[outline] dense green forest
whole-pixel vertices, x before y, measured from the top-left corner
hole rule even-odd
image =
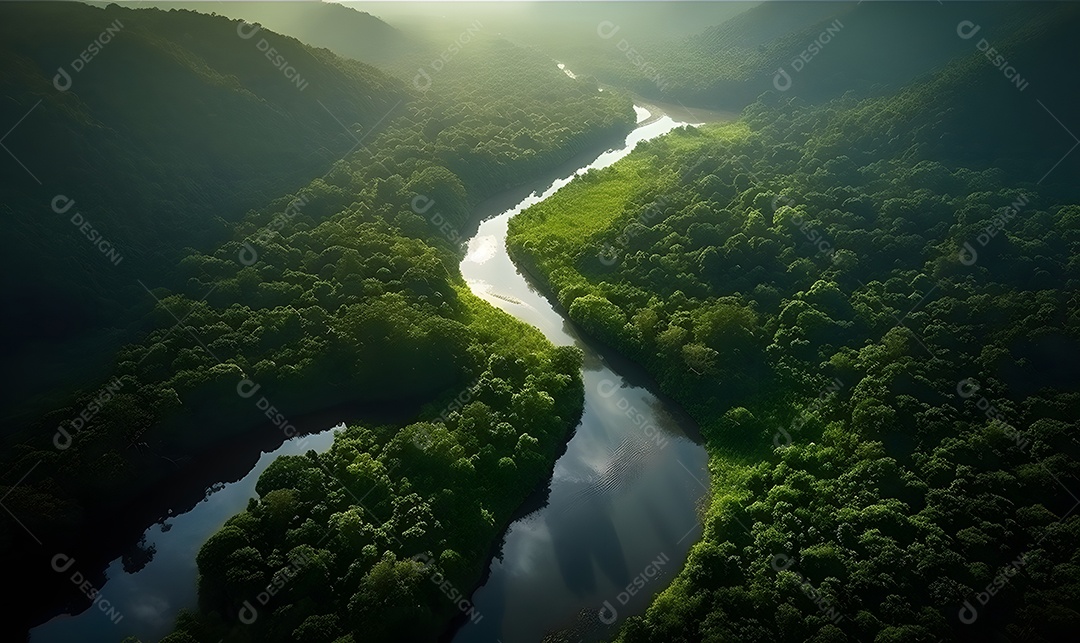
[[[434,316],[425,320],[434,330],[414,337],[398,337],[389,329],[417,324],[387,309],[387,297],[349,307],[348,314],[368,346],[393,342],[393,351],[407,351],[407,355],[363,355],[361,361],[401,362],[405,373],[372,373],[402,389],[408,380],[428,380],[432,356],[463,361],[464,377],[437,384],[450,393],[425,408],[420,421],[406,426],[352,427],[337,436],[329,453],[279,457],[258,479],[258,498],[205,544],[199,554],[201,614],[181,614],[177,632],[163,639],[172,643],[207,641],[300,641],[431,640],[461,608],[432,580],[435,574],[461,592],[477,583],[491,544],[528,493],[548,475],[551,462],[581,410],[580,355],[574,348],[554,348],[535,331],[461,292],[461,321]],[[289,583],[268,608],[270,615],[245,627],[245,608],[265,609],[255,601],[261,591],[284,578]],[[470,392],[463,407],[439,418],[463,388]],[[302,569],[294,580],[286,573],[295,565]],[[438,336],[440,325],[456,336]],[[403,361],[413,355],[421,365]]]
[[[212,466],[218,453],[280,444],[328,415],[345,424],[326,451],[278,457],[259,475],[254,496],[211,523],[197,543],[197,606],[162,606],[168,643],[447,641],[461,622],[481,620],[474,601],[512,521],[555,501],[556,464],[586,411],[600,406],[583,380],[601,362],[644,368],[623,380],[661,408],[685,408],[701,436],[678,430],[645,448],[696,439],[708,453],[708,488],[697,510],[703,533],[670,586],[648,586],[649,609],[618,616],[617,642],[848,641],[1070,641],[1080,624],[1080,194],[1073,41],[1080,8],[1063,3],[847,2],[681,3],[380,3],[17,2],[0,4],[3,215],[14,227],[2,272],[9,303],[5,317],[0,560],[19,584],[1,632],[14,641],[55,615],[97,609],[116,560],[128,574],[156,556],[144,535],[207,499],[229,479]],[[742,111],[737,121],[674,129],[604,169],[588,171],[510,220],[506,249],[596,353],[553,344],[538,330],[478,297],[460,267],[482,203],[516,198],[621,141],[635,126],[635,100],[661,119],[666,105]],[[637,582],[618,544],[636,537],[620,522],[603,556],[557,542],[559,573]],[[627,464],[599,452],[594,477],[581,476],[577,515],[606,512],[590,485],[631,486],[652,460],[611,483]],[[57,569],[57,555],[76,561],[93,593]],[[575,622],[608,622],[598,604]],[[544,640],[577,640],[570,625]],[[603,418],[622,428],[637,410]]]
[[[772,91],[730,125],[686,129],[645,144],[613,167],[589,173],[511,221],[509,248],[587,332],[645,365],[701,423],[711,457],[713,491],[704,534],[675,583],[660,594],[646,614],[626,621],[621,641],[887,641],[988,640],[998,632],[1012,640],[1064,640],[1080,623],[1077,563],[1078,420],[1080,372],[1073,357],[1080,346],[1078,196],[1070,174],[1047,173],[1068,149],[1066,134],[1033,119],[1026,130],[998,132],[972,105],[1019,105],[1015,88],[978,54],[892,96],[860,100],[851,96],[818,107]],[[1078,24],[1073,9],[1013,40],[1015,58],[1052,65],[1043,74],[1065,73],[1052,54]]]
[[[222,0],[209,5],[204,2],[130,2],[127,6],[166,9],[181,9],[216,14],[259,24],[277,33],[288,35],[314,47],[326,48],[343,57],[365,62],[386,71],[403,68],[408,71],[407,59],[426,54],[427,62],[438,53],[438,42],[417,34],[405,33],[371,14],[331,2],[232,1]]]
[[[236,155],[246,147],[280,172],[269,176],[255,165],[260,194],[277,193],[240,217],[233,197],[199,211],[176,206],[188,218],[174,219],[145,208],[162,227],[141,229],[124,209],[126,234],[139,234],[159,271],[172,273],[171,288],[159,288],[154,271],[124,273],[123,278],[148,284],[114,292],[117,308],[129,315],[149,301],[154,308],[137,321],[144,338],[117,351],[112,367],[63,403],[25,425],[28,436],[5,450],[5,505],[31,533],[74,548],[83,529],[104,530],[131,502],[163,484],[216,445],[268,420],[256,403],[264,399],[281,413],[269,422],[284,430],[288,419],[339,406],[406,409],[417,421],[428,421],[479,377],[474,404],[446,424],[352,429],[322,464],[335,472],[318,484],[332,485],[349,469],[347,489],[358,490],[368,465],[346,461],[349,453],[383,471],[380,494],[373,493],[367,506],[393,521],[409,520],[415,532],[392,547],[384,537],[401,531],[372,524],[372,540],[308,542],[340,557],[348,547],[378,547],[378,559],[332,571],[357,584],[386,551],[405,559],[423,544],[463,587],[477,578],[491,540],[547,469],[581,407],[577,357],[474,298],[457,275],[460,243],[432,220],[436,212],[458,230],[469,225],[469,206],[627,132],[634,119],[629,100],[568,77],[546,58],[492,36],[479,37],[422,92],[323,50],[289,50],[288,39],[268,33],[298,67],[367,74],[385,86],[377,109],[356,113],[369,99],[353,96],[349,109],[305,95],[316,111],[359,123],[351,131],[337,123],[320,139],[315,132],[235,114],[226,121],[307,138],[303,144],[189,126],[209,139],[181,141],[204,155],[215,146]],[[283,108],[324,81],[360,94],[373,89],[366,77],[326,79],[314,75],[303,93],[238,33],[239,22],[187,12],[109,9],[132,35],[128,40],[151,39],[156,22],[200,53],[239,48],[224,59],[243,68],[215,72],[176,45],[160,45],[213,81],[208,88],[189,86],[190,100],[213,102],[216,82],[245,102],[251,94],[235,82],[242,70],[279,85],[266,112],[294,121]],[[107,172],[86,157],[64,166],[66,172],[86,171],[66,182],[45,174],[103,227],[112,220],[87,206],[120,179],[128,183],[122,194],[169,202],[152,172],[168,170],[133,154],[129,162],[146,174],[123,175],[111,167],[108,179],[75,193]],[[93,96],[110,96],[109,108],[124,98],[104,56],[125,46],[119,36],[101,53],[100,76],[78,75],[66,101],[91,106]],[[193,165],[180,182],[209,200],[216,185],[235,187],[216,166],[165,154],[173,162]],[[48,559],[27,558],[11,545],[27,539],[18,524],[7,522],[0,531],[9,565],[49,581]],[[102,14],[103,10],[58,5],[41,8],[12,7],[24,25]],[[233,605],[247,584],[206,576],[207,613]],[[443,466],[466,487],[492,489],[482,501],[435,494],[428,475],[441,475]],[[155,104],[131,103],[146,124],[179,117],[204,119],[206,109],[164,102],[160,118]],[[286,551],[272,524],[250,540],[266,557],[258,572],[270,576]],[[350,502],[326,491],[320,505],[302,504],[321,535]],[[71,116],[75,141],[115,140],[84,113]],[[173,62],[161,62],[139,50],[145,76],[176,84]],[[445,605],[433,604],[425,619],[410,618],[421,631],[436,631],[446,618]],[[432,429],[436,447],[425,451],[410,447],[409,433]],[[302,187],[283,191],[282,167],[309,177]],[[62,227],[50,237],[83,252],[83,239]],[[313,145],[328,155],[321,163],[291,163]],[[71,586],[48,590],[68,593],[73,607],[85,601]],[[222,244],[202,234],[212,222],[221,229]],[[21,600],[40,611],[41,595],[29,591]],[[488,432],[485,439],[458,433],[459,425]],[[40,262],[53,261],[57,251],[38,248]],[[222,162],[231,170],[246,163],[232,156]],[[113,93],[89,87],[99,80],[117,89]],[[33,166],[49,166],[29,153],[22,160]],[[25,56],[17,38],[8,56]],[[24,224],[35,235],[50,238],[39,226]],[[71,266],[50,268],[68,280]],[[103,298],[106,284],[88,294]],[[344,632],[367,624],[349,621]],[[201,176],[204,167],[222,182]],[[242,396],[257,385],[258,397]]]
[[[12,222],[10,249],[3,258],[4,288],[12,305],[2,321],[7,386],[2,394],[7,436],[26,425],[32,414],[56,407],[88,375],[102,377],[114,351],[143,329],[142,318],[155,303],[138,282],[154,287],[172,281],[176,265],[191,247],[205,247],[227,240],[231,223],[283,191],[293,191],[324,172],[411,94],[406,85],[360,62],[345,60],[274,33],[246,40],[237,35],[238,23],[189,12],[134,11],[113,5],[104,10],[73,3],[3,3],[0,30],[2,63],[0,116],[13,127],[4,140],[11,166],[3,175],[4,217]],[[303,91],[257,48],[263,36],[300,72]]]
[[[710,27],[685,33],[668,33],[619,19],[622,14],[613,11],[588,34],[574,42],[551,42],[568,65],[603,82],[632,89],[644,97],[702,107],[742,109],[765,91],[781,90],[812,102],[830,100],[850,91],[865,93],[889,93],[955,58],[969,53],[976,43],[957,37],[957,22],[972,19],[999,50],[1003,41],[1042,19],[1052,25],[1063,6],[1054,3],[984,2],[817,2],[782,1],[760,3],[727,20]],[[1020,65],[1008,58],[1023,74],[1042,74],[1048,84],[1047,67]]]

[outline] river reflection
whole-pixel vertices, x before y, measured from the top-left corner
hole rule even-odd
[[[206,490],[206,497],[189,511],[171,517],[145,531],[140,548],[150,559],[135,570],[124,557],[115,559],[106,570],[107,583],[101,585],[102,595],[123,617],[113,622],[101,611],[92,607],[76,615],[59,616],[32,630],[31,643],[64,643],[72,641],[87,643],[108,642],[115,643],[130,635],[145,641],[157,641],[171,632],[178,611],[183,608],[195,608],[197,600],[196,576],[196,556],[203,543],[231,517],[245,507],[249,499],[257,496],[255,486],[260,474],[279,456],[304,454],[309,450],[324,451],[332,444],[334,431],[343,425],[314,434],[292,438],[270,452],[263,452],[252,469],[235,482],[215,484]]]
[[[525,208],[544,199],[588,169],[608,166],[627,154],[637,142],[658,136],[684,124],[665,116],[657,118],[638,108],[640,126],[628,136],[625,147],[600,154],[594,161],[482,223],[470,243],[460,271],[474,292],[494,305],[541,330],[556,345],[576,345],[584,351],[585,404],[582,420],[554,469],[544,506],[512,523],[490,565],[488,579],[471,597],[482,619],[465,623],[452,639],[457,643],[489,642],[532,643],[551,637],[567,641],[596,640],[609,636],[626,616],[643,611],[653,596],[672,580],[701,531],[696,508],[707,486],[706,453],[691,437],[698,433],[690,420],[637,382],[648,378],[637,372],[631,385],[621,373],[635,368],[606,359],[580,338],[573,328],[518,271],[504,250],[508,220]]]
[[[573,634],[569,640],[593,640],[612,630],[626,615],[642,611],[653,594],[668,584],[701,531],[694,509],[707,484],[705,452],[688,435],[697,435],[692,423],[652,394],[640,369],[614,365],[583,342],[573,329],[517,271],[505,252],[506,225],[511,216],[548,196],[587,169],[607,166],[624,156],[633,145],[683,124],[636,106],[639,126],[627,139],[627,148],[605,152],[590,163],[508,209],[500,205],[473,235],[460,270],[475,293],[542,331],[556,345],[577,345],[585,351],[584,375],[586,399],[582,421],[555,467],[545,506],[510,525],[485,584],[472,596],[482,618],[459,631],[454,640],[512,643],[538,641],[554,629]],[[249,501],[260,473],[278,456],[329,448],[334,430],[325,430],[343,416],[334,412],[336,421],[313,420],[319,431],[266,450],[252,467],[210,487],[202,500],[146,530],[139,555],[116,558],[107,569],[101,593],[124,617],[116,624],[96,608],[56,617],[30,631],[32,643],[71,641],[113,642],[132,634],[145,641],[158,640],[169,632],[179,609],[196,606],[196,554],[204,542]],[[239,456],[229,453],[222,456],[231,462]],[[614,610],[600,613],[607,601]]]

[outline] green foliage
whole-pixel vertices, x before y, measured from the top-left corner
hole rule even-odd
[[[1064,434],[1078,429],[1080,371],[1069,360],[1080,345],[1075,295],[1080,238],[1063,232],[1074,222],[1072,191],[1050,181],[1038,186],[1017,177],[1016,167],[1044,165],[1043,153],[1010,146],[1012,174],[993,168],[994,155],[962,160],[938,139],[954,123],[920,111],[934,92],[976,70],[962,64],[944,77],[911,86],[892,97],[858,100],[848,97],[819,108],[769,97],[748,108],[739,124],[678,131],[644,145],[605,171],[580,177],[553,197],[524,211],[510,223],[509,248],[586,331],[643,364],[700,423],[710,455],[713,489],[702,541],[692,549],[683,572],[642,617],[628,619],[618,641],[931,640],[990,636],[993,631],[1059,641],[1080,624],[1072,605],[1079,599],[1071,539],[1080,534],[1080,519],[1069,513],[1080,448]],[[957,611],[1022,554],[1027,562],[971,626],[959,623]],[[978,261],[968,266],[958,256],[965,241],[979,247]],[[913,114],[934,127],[900,126]],[[780,572],[771,563],[779,553],[792,563]],[[978,234],[1002,227],[982,245]]]
[[[18,351],[4,364],[20,376],[3,393],[4,409],[26,413],[59,407],[71,387],[105,376],[110,355],[144,329],[142,317],[154,304],[141,285],[177,284],[176,264],[193,248],[222,243],[247,210],[264,206],[268,196],[298,189],[353,147],[357,130],[366,133],[410,96],[406,85],[365,64],[341,59],[265,29],[250,41],[237,36],[238,22],[191,12],[128,9],[112,4],[103,9],[76,3],[5,3],[0,9],[0,87],[7,98],[0,107],[0,119],[14,127],[4,144],[28,170],[24,170],[12,159],[1,180],[12,244],[3,259],[4,289],[13,304],[0,329]],[[264,39],[300,73],[304,90],[284,75],[257,45]],[[71,88],[60,93],[52,83],[60,68],[71,77]],[[85,220],[108,245],[96,246],[79,227]],[[87,64],[77,58],[90,47]],[[30,364],[49,363],[49,368],[30,368]],[[49,398],[33,399],[48,389]],[[32,273],[34,280],[13,277]]]
[[[162,267],[183,256],[168,289],[149,273],[139,274],[160,301],[138,324],[142,338],[117,350],[107,390],[89,387],[29,424],[29,438],[3,453],[8,471],[31,472],[5,501],[37,535],[74,534],[167,480],[200,455],[256,426],[288,437],[301,416],[337,407],[394,408],[415,419],[404,426],[352,427],[327,456],[288,458],[270,467],[257,487],[260,499],[212,538],[202,555],[198,622],[177,625],[200,641],[232,636],[241,602],[286,574],[294,549],[309,546],[321,563],[290,582],[273,617],[258,622],[279,637],[347,636],[375,625],[348,610],[361,582],[388,551],[396,555],[395,574],[417,553],[453,551],[446,572],[463,589],[478,579],[491,541],[546,471],[581,409],[580,352],[551,346],[541,335],[472,296],[457,271],[472,205],[626,133],[634,122],[630,99],[563,75],[545,56],[492,37],[471,43],[423,94],[361,65],[262,30],[312,82],[301,95],[228,19],[188,12],[94,8],[59,3],[2,10],[23,15],[35,35],[47,24],[58,29],[48,37],[77,48],[99,34],[81,18],[118,16],[126,26],[67,95],[49,101],[75,101],[72,130],[89,143],[104,137],[91,122],[116,107],[142,128],[159,113],[118,88],[108,96],[80,94],[134,59],[137,79],[162,74],[154,83],[181,82],[209,104],[198,108],[177,97],[178,129],[199,134],[176,144],[198,146],[207,135],[229,171],[250,166],[242,155],[257,149],[253,174],[271,166],[246,214],[231,198],[212,203],[226,241],[214,250],[208,240],[185,236],[206,229],[207,211],[162,216],[159,227],[130,222]],[[212,164],[208,183],[188,153],[177,153],[165,166],[109,146],[110,153],[151,173],[145,181],[124,173],[125,190],[104,181],[76,198],[106,190],[187,207],[154,184],[157,169],[168,167],[171,186],[182,185],[212,199],[242,184]],[[427,634],[439,629],[457,609],[426,579],[422,601],[401,616]],[[6,21],[4,55],[49,69],[66,62],[53,47],[30,51],[32,40]],[[189,119],[227,106],[221,121],[244,131],[194,127]],[[59,451],[52,439],[82,412],[93,415]],[[140,288],[114,295],[119,307],[133,311],[152,297]],[[333,124],[318,132],[308,132],[315,111]],[[316,91],[316,81],[347,92],[336,98]],[[98,173],[64,185],[89,190]],[[278,122],[287,107],[298,122],[292,129]],[[19,526],[6,522],[0,535],[9,543]],[[246,116],[233,113],[252,101],[260,106]],[[348,124],[342,129],[315,99]],[[228,90],[220,96],[191,79]],[[300,146],[287,143],[290,136],[308,136]],[[229,147],[238,136],[250,147]]]
[[[461,290],[458,295],[475,342],[461,349],[465,355],[488,355],[469,377],[480,384],[469,391],[471,401],[462,407],[426,405],[418,422],[403,427],[352,427],[338,434],[328,453],[280,457],[262,473],[256,487],[260,498],[210,539],[199,552],[200,598],[204,616],[184,628],[205,627],[205,619],[219,618],[228,624],[246,600],[272,582],[272,572],[286,561],[299,561],[300,574],[275,596],[272,617],[250,626],[258,641],[325,640],[347,633],[369,640],[396,640],[403,636],[422,638],[436,634],[457,609],[430,579],[437,570],[457,588],[469,588],[479,576],[490,544],[528,492],[548,474],[550,462],[581,410],[580,350],[551,347],[541,335]],[[425,569],[410,558],[436,555]],[[509,401],[502,391],[513,391]]]

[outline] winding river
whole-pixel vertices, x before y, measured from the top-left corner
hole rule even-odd
[[[562,640],[596,640],[610,634],[627,615],[640,613],[680,569],[689,548],[702,533],[697,508],[708,484],[705,452],[696,441],[697,427],[672,404],[655,394],[656,386],[635,366],[591,347],[513,265],[505,251],[506,224],[513,215],[546,198],[585,170],[608,166],[629,153],[635,145],[687,123],[722,118],[728,115],[678,113],[678,121],[655,106],[637,107],[638,125],[620,148],[606,151],[575,171],[557,179],[507,209],[507,198],[520,199],[522,190],[514,190],[477,207],[478,231],[471,238],[460,270],[475,294],[541,330],[555,345],[578,345],[584,352],[585,405],[582,420],[557,463],[548,488],[537,494],[506,531],[481,586],[471,596],[477,613],[452,633],[454,643],[533,643],[557,632]],[[196,554],[201,545],[231,516],[245,508],[261,472],[279,455],[326,450],[332,442],[334,428],[289,440],[260,456],[253,468],[234,482],[214,484],[196,505],[147,529],[137,557],[118,558],[109,565],[101,592],[120,619],[95,606],[75,615],[60,615],[30,631],[33,643],[116,642],[129,635],[153,642],[169,632],[178,610],[196,606]]]
[[[576,345],[584,351],[585,404],[582,420],[557,463],[542,506],[514,521],[507,530],[482,586],[471,596],[477,614],[462,624],[452,639],[454,643],[538,643],[542,640],[591,641],[608,637],[626,616],[642,612],[656,593],[664,588],[681,568],[690,547],[702,533],[697,507],[708,485],[706,453],[694,438],[698,431],[687,416],[649,390],[657,388],[634,365],[593,349],[513,265],[504,247],[509,220],[524,209],[543,200],[587,170],[607,167],[629,153],[637,143],[663,134],[685,123],[637,106],[638,126],[619,149],[609,150],[582,167],[483,222],[468,243],[468,252],[459,269],[474,293],[513,316],[540,329],[555,345]]]

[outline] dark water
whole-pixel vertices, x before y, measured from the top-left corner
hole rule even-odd
[[[315,434],[293,438],[270,452],[264,452],[250,471],[235,482],[216,484],[206,490],[206,497],[192,508],[146,530],[144,548],[153,548],[151,560],[133,574],[125,571],[123,558],[112,561],[106,572],[107,582],[94,584],[101,589],[102,600],[77,615],[61,615],[32,630],[30,639],[33,643],[108,642],[116,643],[128,636],[136,636],[143,641],[156,641],[171,632],[178,610],[196,606],[196,555],[204,542],[223,525],[227,519],[246,508],[249,498],[255,497],[255,485],[261,472],[280,455],[305,453],[310,449],[322,452],[332,444],[334,428]]]
[[[665,410],[663,403],[640,384],[641,378],[629,365],[614,370],[594,351],[581,342],[549,304],[518,273],[503,249],[508,218],[548,195],[569,181],[569,176],[554,182],[543,194],[529,196],[517,206],[481,223],[460,269],[476,293],[544,332],[556,345],[576,344],[584,350],[586,399],[583,420],[555,468],[547,506],[515,522],[504,537],[500,558],[492,562],[490,578],[474,595],[480,622],[461,629],[455,641],[539,641],[548,630],[576,627],[573,641],[598,635],[608,628],[599,618],[618,624],[626,615],[641,611],[655,592],[665,587],[680,567],[691,544],[701,535],[694,504],[704,494],[707,477],[704,451],[686,436],[696,431],[689,421]],[[260,456],[254,467],[235,482],[214,484],[195,506],[145,530],[143,548],[150,553],[137,565],[118,557],[108,566],[105,583],[97,582],[103,600],[78,614],[58,616],[31,631],[32,643],[117,642],[128,636],[154,642],[170,632],[178,610],[196,606],[196,554],[203,543],[233,515],[246,508],[260,474],[277,456],[327,450],[333,440],[333,429],[292,439]],[[627,148],[606,152],[579,171],[609,165],[626,154],[635,142],[658,136],[681,124],[667,117],[646,119],[646,110],[638,109],[644,123],[627,138]],[[606,600],[612,609],[598,613]]]
[[[612,633],[626,616],[644,611],[654,594],[666,587],[681,567],[689,549],[702,533],[697,508],[708,483],[705,451],[691,438],[698,432],[689,420],[640,384],[636,369],[603,358],[577,335],[567,322],[515,267],[505,252],[505,238],[509,219],[527,207],[546,198],[573,178],[573,174],[558,180],[540,194],[534,193],[516,206],[481,223],[460,269],[475,294],[540,330],[556,345],[576,345],[584,351],[585,404],[583,417],[563,456],[556,463],[545,505],[510,525],[485,582],[472,597],[476,612],[454,635],[454,643],[533,643],[548,637],[565,641],[596,640]],[[627,154],[637,142],[655,137],[683,124],[667,116],[654,118],[638,107],[640,125],[619,149],[606,152],[574,174],[609,165]]]

